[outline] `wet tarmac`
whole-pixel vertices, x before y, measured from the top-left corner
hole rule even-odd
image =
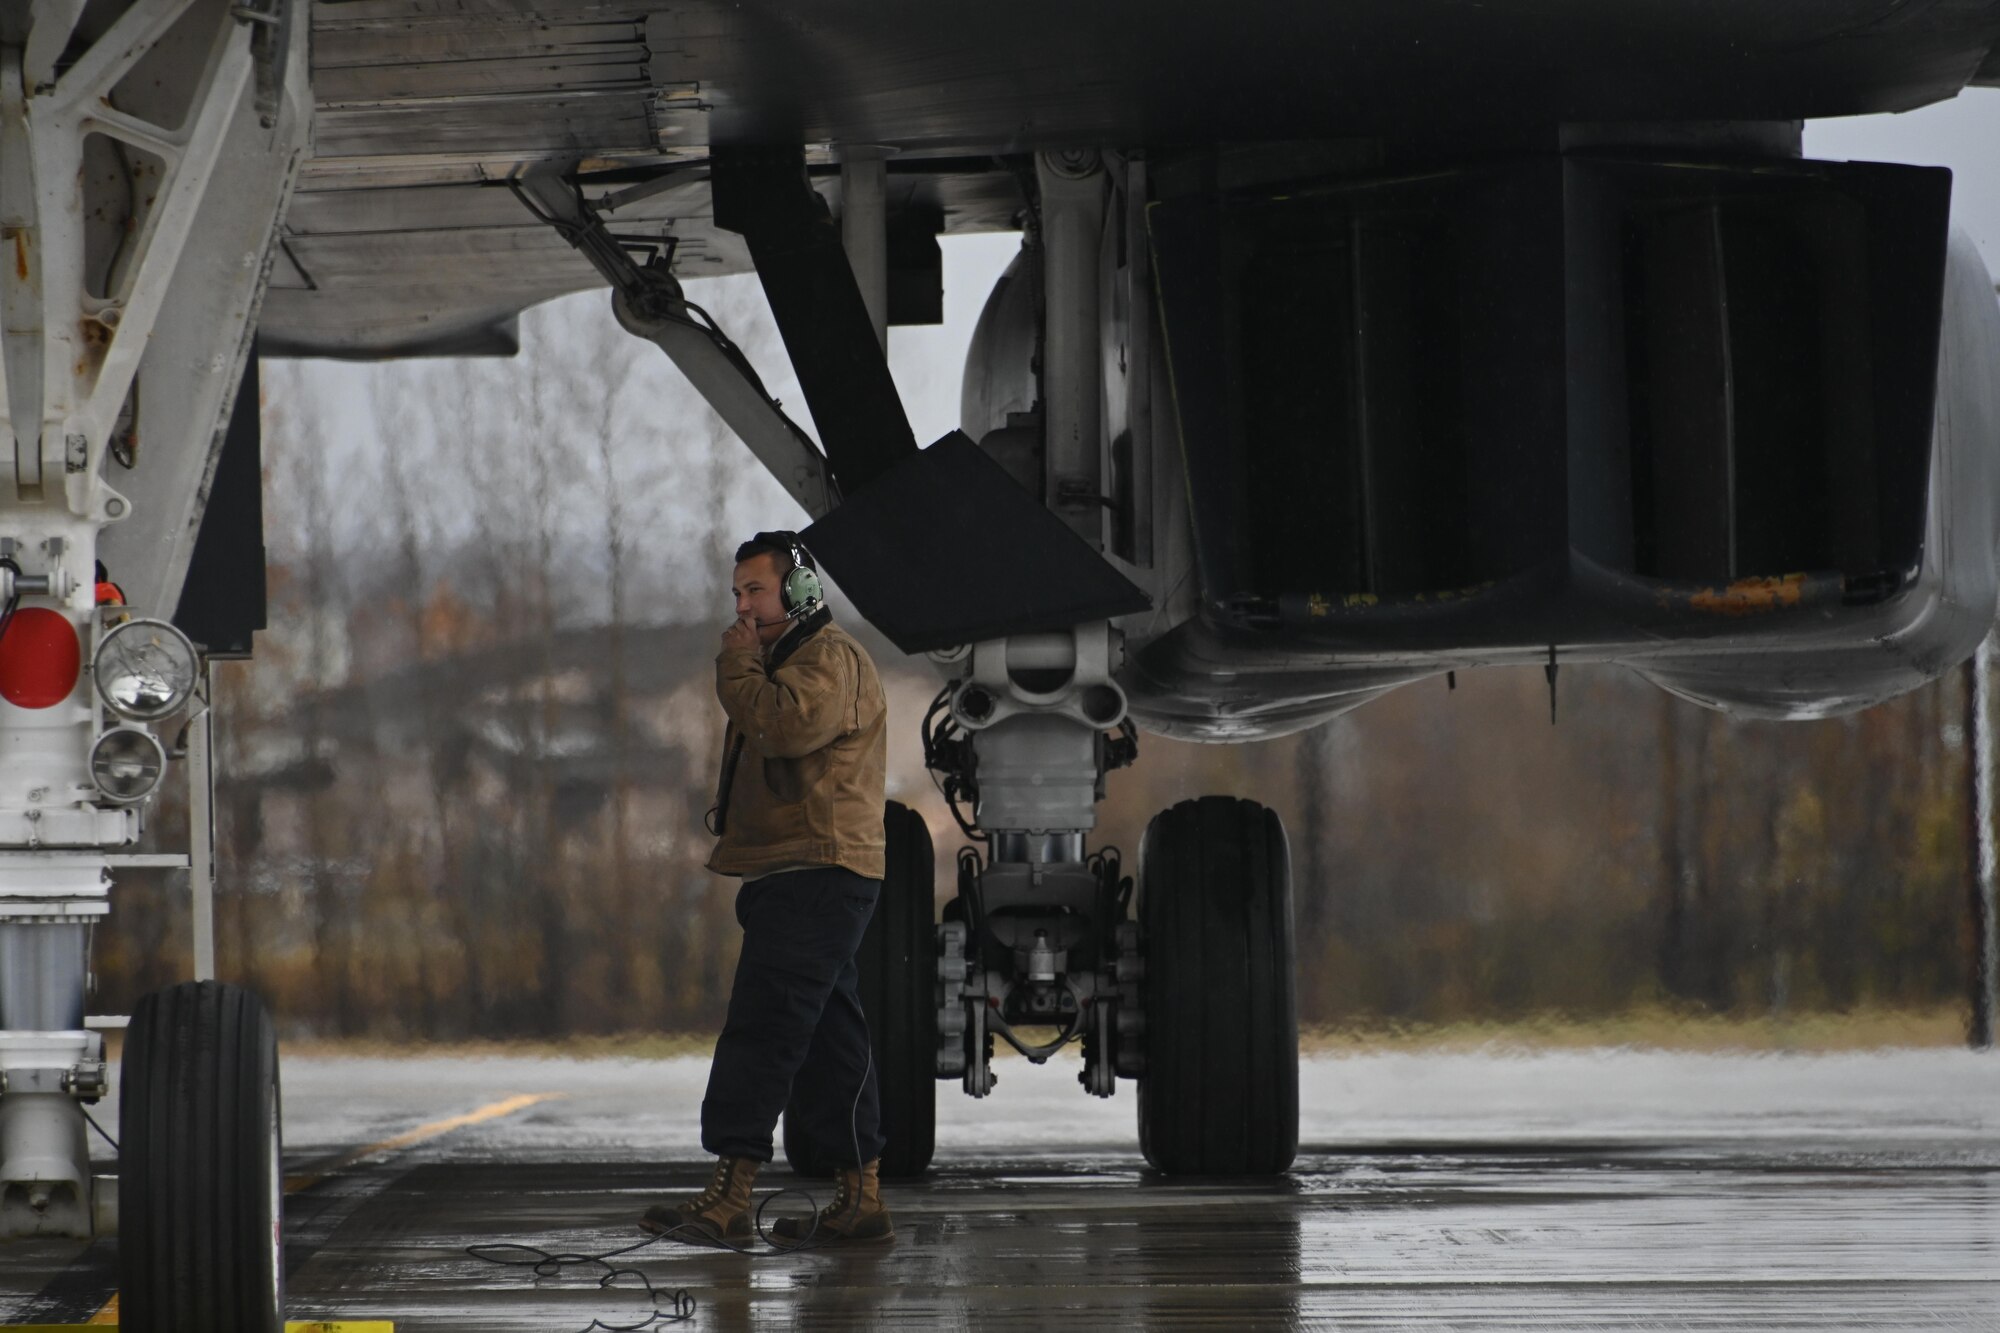
[[[1306,1062],[1304,1145],[1296,1171],[1282,1180],[1182,1182],[1152,1176],[1136,1151],[1131,1087],[1107,1103],[1084,1097],[1069,1065],[1002,1064],[1000,1091],[982,1105],[941,1084],[938,1166],[923,1183],[891,1187],[898,1239],[883,1249],[755,1258],[658,1243],[620,1259],[665,1292],[686,1288],[696,1329],[1295,1327],[1357,1329],[2000,1329],[2000,1058],[1936,1051],[1836,1057],[1731,1057],[1617,1053],[1344,1056]],[[548,1280],[468,1259],[463,1247],[487,1241],[593,1253],[643,1240],[630,1223],[653,1197],[696,1190],[706,1177],[694,1127],[705,1062],[291,1059],[286,1066],[289,1291],[293,1318],[392,1318],[398,1330],[569,1330],[639,1323],[651,1310],[633,1276],[606,1290],[582,1271]],[[88,1319],[111,1293],[112,1243],[19,1242],[0,1247],[0,1321],[57,1322]],[[773,1169],[759,1185],[828,1189]]]

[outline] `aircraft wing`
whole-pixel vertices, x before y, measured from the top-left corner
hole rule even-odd
[[[516,313],[544,299],[601,285],[596,272],[506,189],[507,179],[543,163],[579,172],[593,198],[632,191],[612,218],[624,234],[674,238],[683,277],[745,270],[741,238],[713,226],[704,164],[710,143],[803,143],[830,175],[835,145],[889,150],[890,208],[950,234],[1013,227],[1022,192],[1008,155],[1073,144],[1173,145],[1434,133],[1445,144],[1464,132],[1588,122],[1788,120],[1908,109],[1999,78],[2000,3],[1990,0],[1355,0],[1337,4],[1244,0],[1224,5],[1110,0],[1087,6],[1041,0],[816,0],[321,0],[313,9],[314,144],[283,230],[261,328],[266,353],[356,357],[512,352]]]

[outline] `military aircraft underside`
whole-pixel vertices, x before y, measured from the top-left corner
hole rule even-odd
[[[1133,875],[1088,843],[1107,773],[1143,758],[1141,732],[1233,742],[1301,729],[1410,681],[1480,665],[1621,662],[1686,698],[1752,716],[1809,717],[1864,707],[1927,682],[1971,653],[1994,618],[2000,476],[2000,305],[1977,253],[1948,229],[1949,172],[1801,158],[1801,119],[1913,108],[2000,78],[2000,3],[1391,3],[1203,7],[754,0],[37,0],[0,12],[0,401],[15,477],[0,502],[0,1235],[119,1233],[126,1327],[276,1328],[279,1140],[273,1029],[254,997],[206,979],[148,997],[127,1032],[118,1202],[89,1174],[81,1107],[104,1089],[102,1035],[86,1025],[89,940],[170,763],[206,790],[206,662],[246,652],[263,615],[253,341],[263,356],[510,356],[520,310],[563,293],[610,286],[609,318],[659,346],[813,519],[804,541],[877,628],[941,672],[924,746],[971,840],[942,923],[933,920],[929,834],[908,810],[888,810],[891,867],[866,958],[893,1172],[926,1168],[937,1078],[984,1095],[996,1036],[1038,1059],[1080,1040],[1088,1093],[1137,1081],[1141,1142],[1154,1167],[1181,1174],[1282,1172],[1293,1158],[1298,1118],[1287,840],[1270,810],[1217,795],[1160,814]],[[1022,251],[989,297],[966,366],[960,432],[915,440],[883,358],[885,327],[940,318],[940,236],[1020,230]],[[820,434],[788,420],[739,350],[684,293],[686,278],[755,270]]]

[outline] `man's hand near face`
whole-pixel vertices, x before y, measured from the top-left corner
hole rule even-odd
[[[747,617],[740,617],[723,632],[722,641],[725,648],[753,651],[760,651],[762,644],[756,625]]]

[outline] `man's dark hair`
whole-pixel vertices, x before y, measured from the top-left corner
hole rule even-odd
[[[768,532],[759,532],[735,550],[734,561],[737,565],[760,554],[771,554],[777,557],[782,572],[787,572],[793,567],[791,534]],[[816,565],[809,552],[805,552],[805,567],[816,570]]]

